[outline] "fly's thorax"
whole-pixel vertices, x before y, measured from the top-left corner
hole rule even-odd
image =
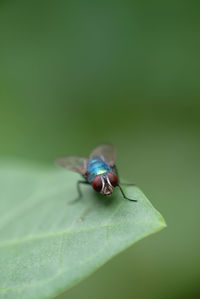
[[[101,158],[97,157],[98,158],[94,158],[89,161],[87,167],[88,180],[91,184],[95,177],[100,176],[107,173],[111,173],[113,172],[111,167],[110,166],[106,161]]]

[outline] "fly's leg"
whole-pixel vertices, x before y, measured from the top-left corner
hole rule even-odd
[[[137,202],[137,200],[131,199],[126,196],[123,190],[119,184],[118,186],[122,194],[123,198],[129,200],[130,201]]]
[[[77,182],[77,187],[78,195],[79,195],[75,200],[71,201],[70,202],[70,203],[74,203],[78,201],[78,200],[82,198],[83,195],[80,187],[80,184],[87,184],[88,186],[89,182],[88,181],[84,181],[80,180],[78,181]]]
[[[79,180],[77,183],[77,190],[79,195],[78,199],[79,199],[83,196],[80,186],[80,184],[89,184],[89,182],[87,181],[83,181]]]
[[[130,201],[137,202],[137,200],[131,199],[126,196],[124,192],[119,183],[120,183],[120,180],[118,170],[115,164],[113,167],[113,169],[118,178],[118,186],[122,194],[123,198],[128,200]],[[121,183],[122,185],[129,186],[135,186],[135,184],[127,183]]]

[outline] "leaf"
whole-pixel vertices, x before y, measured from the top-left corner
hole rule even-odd
[[[165,227],[165,223],[162,217],[152,206],[141,191],[135,187],[128,187],[124,189],[128,196],[138,200],[136,203],[123,200],[119,191],[116,190],[110,199],[94,192],[90,186],[82,186],[84,197],[72,205],[71,200],[77,197],[76,184],[79,175],[59,169],[49,170],[13,162],[8,165],[1,163],[0,172],[0,194],[1,198],[0,221],[0,298],[8,299],[26,299],[51,298],[75,284],[90,274],[118,253],[144,237]]]

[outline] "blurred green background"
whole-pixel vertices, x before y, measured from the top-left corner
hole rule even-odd
[[[118,153],[117,162],[121,175],[125,180],[137,183],[155,206],[164,216],[168,225],[167,229],[138,243],[112,260],[90,277],[56,299],[94,298],[181,299],[200,298],[200,243],[199,224],[200,202],[200,101],[200,38],[199,1],[85,1],[1,1],[0,5],[0,135],[1,141],[0,154],[1,158],[12,157],[53,165],[54,158],[61,155],[87,155],[98,143],[111,142],[116,146]]]

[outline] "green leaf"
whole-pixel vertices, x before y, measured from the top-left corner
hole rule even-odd
[[[0,194],[1,198],[0,221],[0,298],[30,299],[51,298],[75,284],[90,274],[118,253],[144,237],[165,227],[165,223],[162,217],[152,206],[141,191],[136,187],[129,187],[123,188],[128,196],[138,200],[137,204],[123,199],[118,189],[108,198],[95,193],[90,186],[82,186],[84,197],[75,203],[71,203],[71,200],[77,197],[76,184],[79,175],[63,170],[57,169],[49,170],[13,162],[8,165],[1,163],[0,172]]]

